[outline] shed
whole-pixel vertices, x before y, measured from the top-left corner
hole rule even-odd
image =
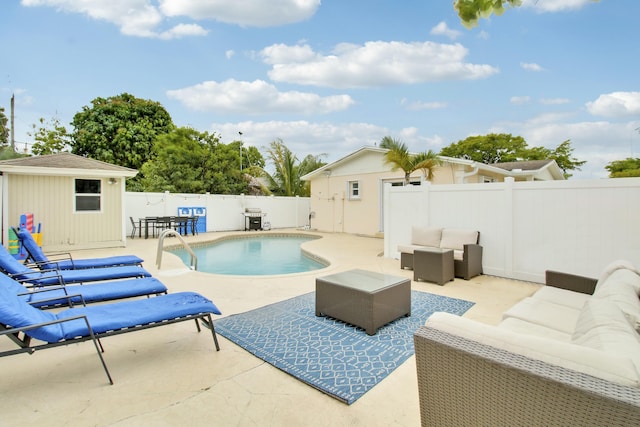
[[[42,226],[42,246],[45,251],[52,251],[103,248],[110,247],[122,247],[126,246],[125,187],[125,179],[136,176],[137,170],[123,167],[64,152],[50,155],[26,157],[0,161],[0,180],[2,223],[2,240],[5,247],[8,242],[8,231],[11,226],[18,226],[22,213],[34,213],[34,223]]]

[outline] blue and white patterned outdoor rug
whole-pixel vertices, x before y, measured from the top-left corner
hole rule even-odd
[[[391,373],[414,353],[413,334],[433,312],[444,311],[461,315],[473,306],[472,302],[412,290],[411,316],[398,319],[379,329],[375,336],[370,336],[362,329],[331,318],[315,316],[315,293],[313,292],[244,313],[233,315],[215,321],[215,328],[218,333],[242,347],[259,358],[339,400],[351,404]]]

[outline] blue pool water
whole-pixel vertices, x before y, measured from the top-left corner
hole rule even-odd
[[[207,245],[193,246],[192,249],[198,260],[198,271],[218,274],[241,275],[267,275],[286,274],[311,271],[326,267],[326,265],[304,255],[301,249],[301,244],[309,240],[313,240],[313,237],[306,237],[288,236],[284,237],[272,236],[256,236],[254,237],[243,237],[225,240]],[[186,265],[190,265],[190,254],[185,250],[181,248],[170,251],[180,257]]]

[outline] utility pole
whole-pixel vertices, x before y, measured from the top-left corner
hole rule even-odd
[[[15,100],[15,96],[16,95],[12,94],[10,104],[10,119],[11,125],[10,123],[11,128],[10,143],[11,148],[15,151],[15,131],[14,112]]]

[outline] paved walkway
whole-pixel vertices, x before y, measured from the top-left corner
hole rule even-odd
[[[308,386],[255,357],[219,335],[221,351],[216,353],[209,333],[198,334],[192,321],[103,339],[105,358],[115,382],[112,387],[108,383],[92,345],[84,343],[0,359],[0,426],[41,426],[45,425],[86,426],[172,426],[176,425],[253,426],[415,426],[420,425],[415,365],[413,357],[352,405],[348,406]],[[132,239],[126,248],[79,251],[73,256],[83,258],[132,253],[146,259],[145,267],[168,286],[171,292],[190,290],[199,292],[213,300],[226,315],[238,313],[313,291],[317,276],[358,268],[412,278],[412,272],[400,270],[399,260],[382,258],[383,240],[342,234],[313,233],[323,237],[305,244],[304,248],[331,261],[331,266],[318,272],[264,277],[248,277],[213,275],[188,270],[177,257],[164,251],[161,270],[155,267],[158,239]],[[412,281],[412,289],[475,301],[475,306],[464,316],[492,324],[500,322],[500,313],[521,299],[534,293],[539,285],[488,276],[480,276],[468,281],[458,279],[443,286]],[[204,241],[235,233],[203,233],[186,238],[188,242]],[[12,348],[8,339],[0,340],[0,349]],[[175,244],[177,239],[168,238],[164,243]]]

